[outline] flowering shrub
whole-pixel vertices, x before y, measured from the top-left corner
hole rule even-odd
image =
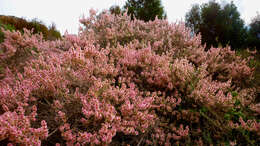
[[[185,28],[183,24],[170,24],[165,20],[158,20],[147,22],[132,20],[125,14],[115,16],[108,13],[97,15],[92,9],[90,18],[84,18],[79,21],[86,27],[81,28],[79,35],[72,35],[66,34],[61,40],[53,41],[45,41],[38,35],[31,35],[29,30],[24,33],[4,31],[6,38],[0,46],[1,50],[1,65],[3,69],[3,75],[0,81],[0,143],[6,144],[39,145],[107,145],[127,144],[134,145],[146,144],[150,145],[205,144],[248,143],[251,139],[251,145],[259,142],[259,111],[259,107],[256,98],[256,88],[249,86],[254,69],[249,67],[246,61],[237,56],[228,48],[212,48],[208,51],[204,51],[204,46],[201,45],[200,36],[191,36],[189,29]],[[16,64],[8,64],[9,58],[18,59],[20,55],[24,55]],[[37,53],[26,54],[24,50],[29,48],[37,48],[29,50]]]

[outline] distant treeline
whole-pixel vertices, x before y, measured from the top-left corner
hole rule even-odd
[[[233,1],[229,2],[225,2],[219,3],[214,0],[210,0],[209,2],[201,4],[193,4],[192,8],[187,12],[185,18],[185,22],[186,26],[190,28],[193,34],[201,34],[202,43],[207,45],[206,46],[207,51],[210,47],[229,46],[234,50],[243,50],[247,48],[256,49],[260,49],[260,15],[258,12],[256,15],[251,21],[249,25],[246,25],[244,21],[240,16],[240,14],[236,6]],[[110,13],[117,15],[123,12],[128,12],[127,14],[131,16],[132,20],[134,18],[146,21],[151,21],[155,20],[156,15],[158,19],[165,19],[167,15],[161,3],[161,0],[127,0],[123,7],[117,6],[113,6],[109,8]]]
[[[186,26],[190,27],[194,33],[198,34],[200,33],[202,37],[202,43],[207,45],[207,48],[210,48],[211,46],[218,47],[219,45],[224,46],[228,45],[234,50],[249,48],[256,49],[260,49],[260,14],[258,13],[251,21],[249,25],[246,25],[233,1],[229,3],[219,3],[212,0],[207,3],[201,4],[194,4],[190,10],[186,14],[185,20]]]
[[[30,21],[20,18],[13,16],[8,16],[0,15],[0,27],[3,27],[4,29],[13,30],[18,30],[22,32],[24,28],[31,30],[33,29],[33,33],[42,33],[44,39],[47,40],[55,40],[62,37],[60,33],[56,28],[55,24],[54,23],[48,27],[41,21],[37,19],[34,19]],[[3,35],[0,31],[0,41],[3,40]]]

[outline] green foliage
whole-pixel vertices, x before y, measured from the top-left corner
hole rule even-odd
[[[124,11],[122,10],[121,9],[118,5],[113,5],[115,6],[111,6],[109,9],[109,12],[112,14],[118,15],[122,13]]]
[[[231,93],[233,98],[234,97],[238,96],[238,93],[236,91],[232,91]]]
[[[190,27],[195,34],[201,33],[202,37],[202,43],[206,43],[207,49],[212,46],[216,47],[220,44],[223,46],[230,45],[232,49],[240,48],[245,44],[246,36],[246,29],[243,21],[240,17],[240,15],[236,7],[233,2],[229,4],[222,6],[218,3],[214,1],[209,2],[201,5],[194,5],[191,9],[186,15],[185,18],[186,22],[186,26]]]
[[[8,27],[5,29],[10,30],[17,30],[21,32],[23,32],[24,27],[25,28],[29,30],[32,30],[33,28],[33,33],[42,33],[43,37],[48,40],[53,40],[61,38],[61,35],[59,31],[58,32],[54,24],[51,25],[50,28],[46,27],[44,24],[44,23],[37,19],[34,19],[30,21],[25,20],[25,19],[12,16],[8,16],[0,15],[0,20],[5,27]],[[0,35],[1,37],[1,32]]]
[[[48,34],[48,28],[43,24],[44,23],[36,19],[33,19],[29,24],[29,25],[31,28],[32,30],[33,28],[34,33],[42,33],[45,38],[46,38],[46,37]]]
[[[159,0],[127,0],[126,5],[125,3],[124,9],[126,9],[128,10],[128,14],[131,15],[132,20],[134,17],[141,20],[148,21],[152,20],[153,21],[156,17],[157,15],[158,19],[162,19],[166,18],[166,14],[165,14],[163,6],[161,5],[161,1]]]
[[[57,31],[56,26],[53,22],[50,27],[49,25],[48,35],[47,36],[47,40],[55,40],[61,38],[61,35],[59,31]]]
[[[187,13],[185,17],[186,19],[186,26],[190,27],[191,28],[193,33],[198,34],[200,30],[201,20],[200,10],[200,6],[197,4],[196,4],[192,6],[191,10]]]
[[[260,45],[260,14],[258,13],[257,15],[252,21],[249,26],[248,35],[248,46],[252,48],[259,47],[255,49],[259,49]]]
[[[200,110],[200,113],[205,113],[209,110],[207,108],[203,106]]]
[[[224,117],[226,120],[230,120],[238,122],[240,116],[241,117],[245,118],[246,117],[241,109],[240,109],[233,108],[229,110],[224,116]],[[240,104],[240,103],[236,101],[236,105]]]
[[[15,30],[15,27],[9,24],[2,24],[1,20],[0,23],[0,43],[4,41],[4,34],[1,30],[2,27],[3,29],[12,31]]]
[[[206,143],[211,144],[213,143],[213,141],[211,137],[212,137],[210,133],[208,131],[204,131],[203,134],[203,139],[204,139]]]

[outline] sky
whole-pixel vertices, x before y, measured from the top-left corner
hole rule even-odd
[[[79,20],[83,15],[88,16],[88,11],[92,8],[100,12],[103,10],[108,9],[113,5],[118,5],[122,7],[125,4],[126,0],[0,0],[0,15],[7,15],[25,18],[25,19],[30,20],[36,18],[41,21],[48,26],[55,22],[57,28],[63,35],[66,30],[69,33],[77,34],[79,26]],[[206,3],[210,0],[162,0],[162,4],[166,12],[169,22],[185,21],[185,14],[191,9],[192,5],[197,3],[199,4]],[[244,20],[246,24],[249,24],[252,18],[256,16],[258,11],[260,14],[260,0],[233,0],[239,11],[243,20]],[[224,0],[215,0],[221,3]],[[232,0],[226,0],[226,2],[230,2]]]

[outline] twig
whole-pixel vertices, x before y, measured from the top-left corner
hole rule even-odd
[[[57,127],[55,130],[51,132],[48,136],[49,137],[55,133],[58,129]]]
[[[142,142],[144,137],[142,137],[137,146],[141,146],[140,145]]]

